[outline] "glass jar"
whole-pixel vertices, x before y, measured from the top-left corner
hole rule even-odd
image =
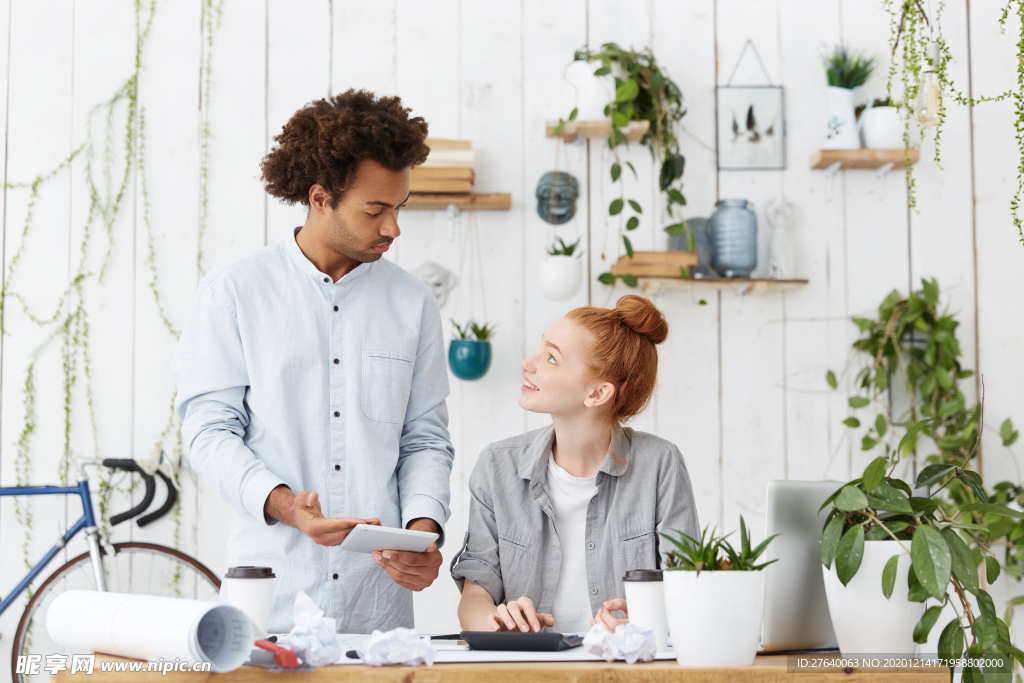
[[[748,278],[757,265],[757,226],[756,215],[749,209],[747,200],[739,199],[721,199],[710,220],[710,233],[713,246],[713,256],[712,267],[720,276],[728,278]]]

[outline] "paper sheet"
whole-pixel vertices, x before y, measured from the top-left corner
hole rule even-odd
[[[135,659],[173,661],[177,659],[191,662],[210,661],[214,672],[230,671],[239,667],[248,659],[254,643],[254,626],[248,616],[238,608],[215,602],[119,593],[79,590],[70,590],[56,597],[47,611],[47,629],[52,640],[63,647],[73,650],[104,653]]]

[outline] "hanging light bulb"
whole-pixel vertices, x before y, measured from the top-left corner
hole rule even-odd
[[[937,126],[940,120],[941,100],[941,85],[936,74],[935,69],[939,62],[939,52],[937,43],[932,42],[929,47],[930,64],[924,65],[919,82],[914,108],[914,114],[919,124],[925,127]]]

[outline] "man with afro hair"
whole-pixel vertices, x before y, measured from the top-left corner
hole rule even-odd
[[[409,195],[410,169],[427,159],[427,123],[402,106],[400,99],[353,90],[305,105],[285,125],[261,164],[264,187],[271,196],[308,207],[307,219],[286,240],[211,271],[200,284],[172,364],[178,389],[176,408],[194,467],[231,507],[228,566],[269,566],[276,576],[268,632],[287,632],[291,627],[296,593],[304,590],[346,634],[413,626],[412,592],[428,587],[438,575],[450,496],[449,481],[453,457],[446,404],[449,389],[439,311],[429,288],[382,256],[400,234],[397,218]],[[351,553],[337,547],[358,523],[440,533],[439,541],[423,552]]]

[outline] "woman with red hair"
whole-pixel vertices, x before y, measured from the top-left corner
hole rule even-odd
[[[612,628],[628,618],[622,581],[627,570],[662,568],[669,552],[658,533],[679,530],[695,537],[700,531],[690,482],[680,451],[673,443],[623,425],[646,408],[657,382],[658,345],[666,339],[669,326],[660,311],[644,297],[626,295],[611,310],[593,307],[576,308],[546,330],[539,350],[521,363],[525,374],[519,402],[526,411],[550,414],[553,425],[489,445],[479,457],[470,479],[470,516],[464,546],[452,563],[451,572],[462,593],[458,614],[463,630],[585,632],[595,622]]]

